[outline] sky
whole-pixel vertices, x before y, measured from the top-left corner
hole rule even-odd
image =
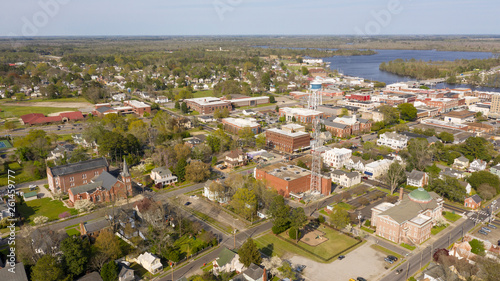
[[[500,34],[500,1],[496,0],[254,0],[83,0],[20,0],[16,1],[0,0],[4,2],[0,11],[0,36],[91,36],[114,35],[358,35],[468,34]]]

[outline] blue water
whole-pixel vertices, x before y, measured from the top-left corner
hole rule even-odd
[[[379,70],[379,66],[382,62],[386,62],[397,59],[412,59],[428,61],[431,60],[435,61],[446,60],[453,61],[457,59],[482,59],[494,57],[492,53],[482,52],[457,52],[429,50],[375,50],[378,54],[367,56],[341,56],[322,58],[326,62],[330,62],[330,68],[346,75],[361,77],[366,79],[384,82],[388,84],[405,81],[414,81],[414,78],[400,76]],[[442,83],[436,86],[437,88],[450,87],[455,88],[461,85],[449,85]],[[476,87],[477,90],[489,91],[494,90],[499,91],[500,89],[480,87]],[[464,85],[466,87],[471,87]]]

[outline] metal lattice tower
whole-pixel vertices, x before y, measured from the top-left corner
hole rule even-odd
[[[319,117],[313,120],[313,139],[311,147],[312,153],[311,174],[310,191],[313,193],[321,192],[321,154],[320,149],[323,145],[322,139],[320,138],[321,124]],[[322,95],[316,90],[311,89],[309,94],[308,107],[309,109],[316,110],[318,105],[322,105]]]

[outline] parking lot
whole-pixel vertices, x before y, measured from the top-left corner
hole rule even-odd
[[[378,280],[384,273],[390,271],[385,269],[386,262],[383,260],[387,255],[370,247],[375,243],[369,241],[353,251],[346,254],[344,259],[340,260],[334,260],[330,263],[323,263],[315,262],[302,256],[284,257],[286,259],[292,262],[293,266],[302,265],[306,266],[303,271],[303,275],[306,280],[317,281],[329,281],[331,280],[346,281],[352,278],[362,277],[370,281],[373,280]],[[399,261],[392,265],[395,266]]]
[[[490,232],[485,232],[488,234],[486,235],[479,233],[480,228],[473,232],[474,236],[475,236],[481,239],[490,241],[493,245],[497,245],[497,243],[500,239],[500,225],[495,223],[494,226],[498,227],[495,229],[492,227],[488,227],[487,224],[483,224],[484,227],[486,227],[492,231]]]

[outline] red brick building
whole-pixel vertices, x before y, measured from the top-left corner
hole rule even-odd
[[[56,116],[46,116],[41,113],[33,113],[24,115],[20,117],[22,124],[27,125],[37,125],[55,123],[62,123],[66,122],[73,121],[83,120],[84,118],[83,114],[79,111],[71,112],[61,113]]]
[[[127,100],[129,101],[124,101],[124,106],[127,107],[131,107],[133,112],[134,113],[140,116],[142,116],[146,113],[151,113],[151,106],[143,102],[134,100]]]
[[[289,197],[291,192],[296,194],[309,191],[310,188],[311,174],[309,170],[301,168],[297,166],[289,165],[285,165],[281,163],[276,163],[271,165],[256,167],[254,173],[254,177],[258,180],[263,180],[267,185],[267,187],[271,187],[277,190],[280,195],[287,197]],[[321,194],[326,196],[331,194],[331,179],[327,177],[322,177],[321,184]]]
[[[104,158],[98,158],[85,161],[52,167],[47,167],[47,176],[49,187],[52,192],[61,192],[66,193],[70,188],[90,183],[91,179],[95,178],[104,172],[108,172],[108,161]]]
[[[427,106],[431,107],[437,107],[440,113],[445,113],[450,111],[458,107],[459,106],[458,101],[457,99],[442,98],[438,98],[434,99],[427,98],[419,101],[424,102]]]
[[[350,94],[352,95],[347,95],[346,98],[350,100],[366,101],[370,101],[371,97],[371,95],[369,94]]]
[[[278,129],[275,128],[266,130],[266,144],[270,147],[277,150],[289,153],[292,153],[301,149],[310,147],[310,135],[305,132],[288,132]]]
[[[212,97],[206,97],[204,98],[200,98],[188,99],[184,100],[188,108],[194,111],[196,111],[203,115],[209,114],[213,114],[216,109],[221,111],[224,109],[232,110],[232,106],[231,101],[224,101],[218,98]]]
[[[464,200],[464,206],[473,209],[477,209],[481,206],[482,200],[477,194],[474,195],[469,197]]]
[[[261,128],[260,124],[256,122],[256,119],[248,118],[249,119],[233,118],[225,118],[221,120],[225,130],[233,134],[238,134],[239,131],[245,128],[250,128],[254,134],[256,134],[260,133],[260,128]]]
[[[94,203],[109,202],[122,198],[126,198],[133,195],[132,190],[131,178],[126,161],[124,161],[123,170],[118,178],[112,175],[108,172],[104,171],[99,175],[93,178],[90,183],[70,188],[68,192],[70,202],[74,204],[77,200],[89,200]]]

